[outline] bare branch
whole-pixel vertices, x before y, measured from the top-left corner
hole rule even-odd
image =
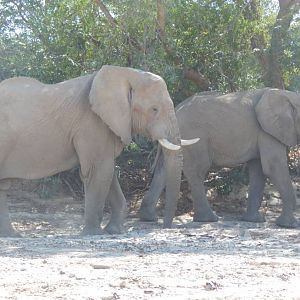
[[[299,0],[279,0],[279,4],[280,10],[285,10],[290,8],[293,7],[293,6],[298,4],[299,6],[300,2]]]
[[[164,0],[157,0],[157,29],[158,31],[161,36],[165,36],[165,30],[166,16],[166,12]]]
[[[104,5],[102,1],[98,0],[95,0],[95,2],[100,8],[103,13],[109,21],[110,23],[113,27],[117,27],[118,23],[117,22],[114,18],[110,13],[106,6]]]
[[[209,89],[210,85],[210,83],[208,79],[202,74],[199,71],[192,68],[185,68],[184,71],[184,78],[190,80],[196,84],[201,90],[206,91]]]
[[[28,20],[24,15],[22,11],[23,6],[21,5],[22,4],[15,1],[11,1],[13,5],[17,8],[19,16],[20,16],[22,20],[26,23],[28,23]]]

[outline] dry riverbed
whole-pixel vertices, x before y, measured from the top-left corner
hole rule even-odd
[[[44,209],[27,210],[22,207],[23,201],[12,206],[12,218],[15,226],[22,234],[24,238],[0,238],[0,299],[84,299],[88,300],[105,299],[270,299],[300,299],[300,229],[281,229],[274,224],[274,217],[278,215],[278,210],[266,212],[268,221],[263,224],[240,222],[236,214],[224,214],[218,223],[205,224],[193,223],[190,215],[184,215],[176,218],[176,224],[173,229],[165,230],[161,229],[161,223],[141,223],[135,218],[129,218],[126,222],[126,233],[118,236],[105,235],[94,237],[82,237],[78,235],[82,226],[82,216],[79,212],[81,203],[75,203],[71,197],[51,200],[36,200],[36,208],[44,204]],[[299,221],[300,214],[298,209],[296,215]]]

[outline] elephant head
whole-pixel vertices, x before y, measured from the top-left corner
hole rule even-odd
[[[121,140],[123,144],[128,145],[131,141],[133,134],[141,134],[151,138],[160,142],[164,149],[164,153],[166,164],[166,211],[164,221],[164,227],[170,227],[175,213],[176,205],[180,187],[182,164],[181,141],[173,104],[168,92],[166,84],[162,78],[154,74],[133,69],[113,66],[103,66],[99,72],[95,75],[90,92],[90,103],[93,110]],[[189,144],[191,141],[184,141],[183,144]]]
[[[262,96],[255,108],[257,118],[263,130],[268,133],[287,146],[293,146],[297,145],[300,138],[300,95],[296,93],[284,90],[274,89],[267,89]]]

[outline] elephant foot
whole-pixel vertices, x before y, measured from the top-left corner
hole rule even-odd
[[[141,221],[150,222],[156,222],[158,218],[157,217],[155,208],[153,209],[152,207],[151,209],[147,207],[141,206],[140,210],[139,211],[139,216]]]
[[[293,215],[284,215],[282,214],[277,218],[276,223],[277,225],[281,227],[288,228],[295,228],[299,227],[299,222],[295,219]]]
[[[21,234],[20,234],[12,228],[8,230],[0,230],[0,237],[5,237],[16,238],[20,238],[22,237]]]
[[[85,226],[82,231],[80,235],[82,236],[97,235],[103,235],[104,233],[104,231],[99,227],[89,227]]]
[[[193,221],[196,222],[217,222],[219,218],[218,217],[213,211],[208,211],[210,212],[204,213],[202,212],[201,214],[195,213],[193,217]]]
[[[168,229],[172,228],[172,220],[171,222],[167,221],[164,221],[163,224],[163,229]]]
[[[105,228],[104,230],[108,233],[111,234],[120,234],[124,232],[123,227],[123,225],[119,224],[117,224],[109,222]]]
[[[251,212],[246,211],[242,217],[241,220],[244,221],[249,222],[262,223],[266,221],[264,215],[263,215],[259,212],[258,211],[254,213],[249,213]]]
[[[9,237],[18,238],[22,237],[13,227],[10,222],[5,217],[1,216],[0,219],[0,237]]]

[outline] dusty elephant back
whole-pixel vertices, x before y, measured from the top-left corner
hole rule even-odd
[[[256,103],[263,93],[264,90],[257,90],[249,92],[241,92],[224,95],[214,95],[214,94],[195,96],[185,101],[183,105],[176,112],[181,135],[184,138],[200,137],[200,144],[205,144],[211,158],[213,164],[217,166],[233,166],[244,162],[250,159],[258,156],[257,133],[261,129],[256,119],[254,107]]]
[[[0,84],[0,104],[1,108],[0,115],[0,145],[1,149],[0,158],[0,178],[4,178],[11,177],[32,179],[54,174],[60,171],[73,167],[77,163],[77,159],[72,142],[72,132],[74,127],[80,120],[84,114],[88,109],[88,97],[90,76],[87,76],[51,85],[41,83],[36,80],[28,78],[15,78],[6,80]]]
[[[80,77],[55,84],[45,84],[38,81],[38,80],[26,77],[18,77],[5,80],[0,83],[0,95],[1,115],[6,114],[9,119],[19,119],[23,125],[30,121],[46,119],[49,114],[59,115],[56,110],[75,107],[78,104],[85,98],[88,105],[88,96],[90,87],[92,80],[92,75],[85,76]]]

